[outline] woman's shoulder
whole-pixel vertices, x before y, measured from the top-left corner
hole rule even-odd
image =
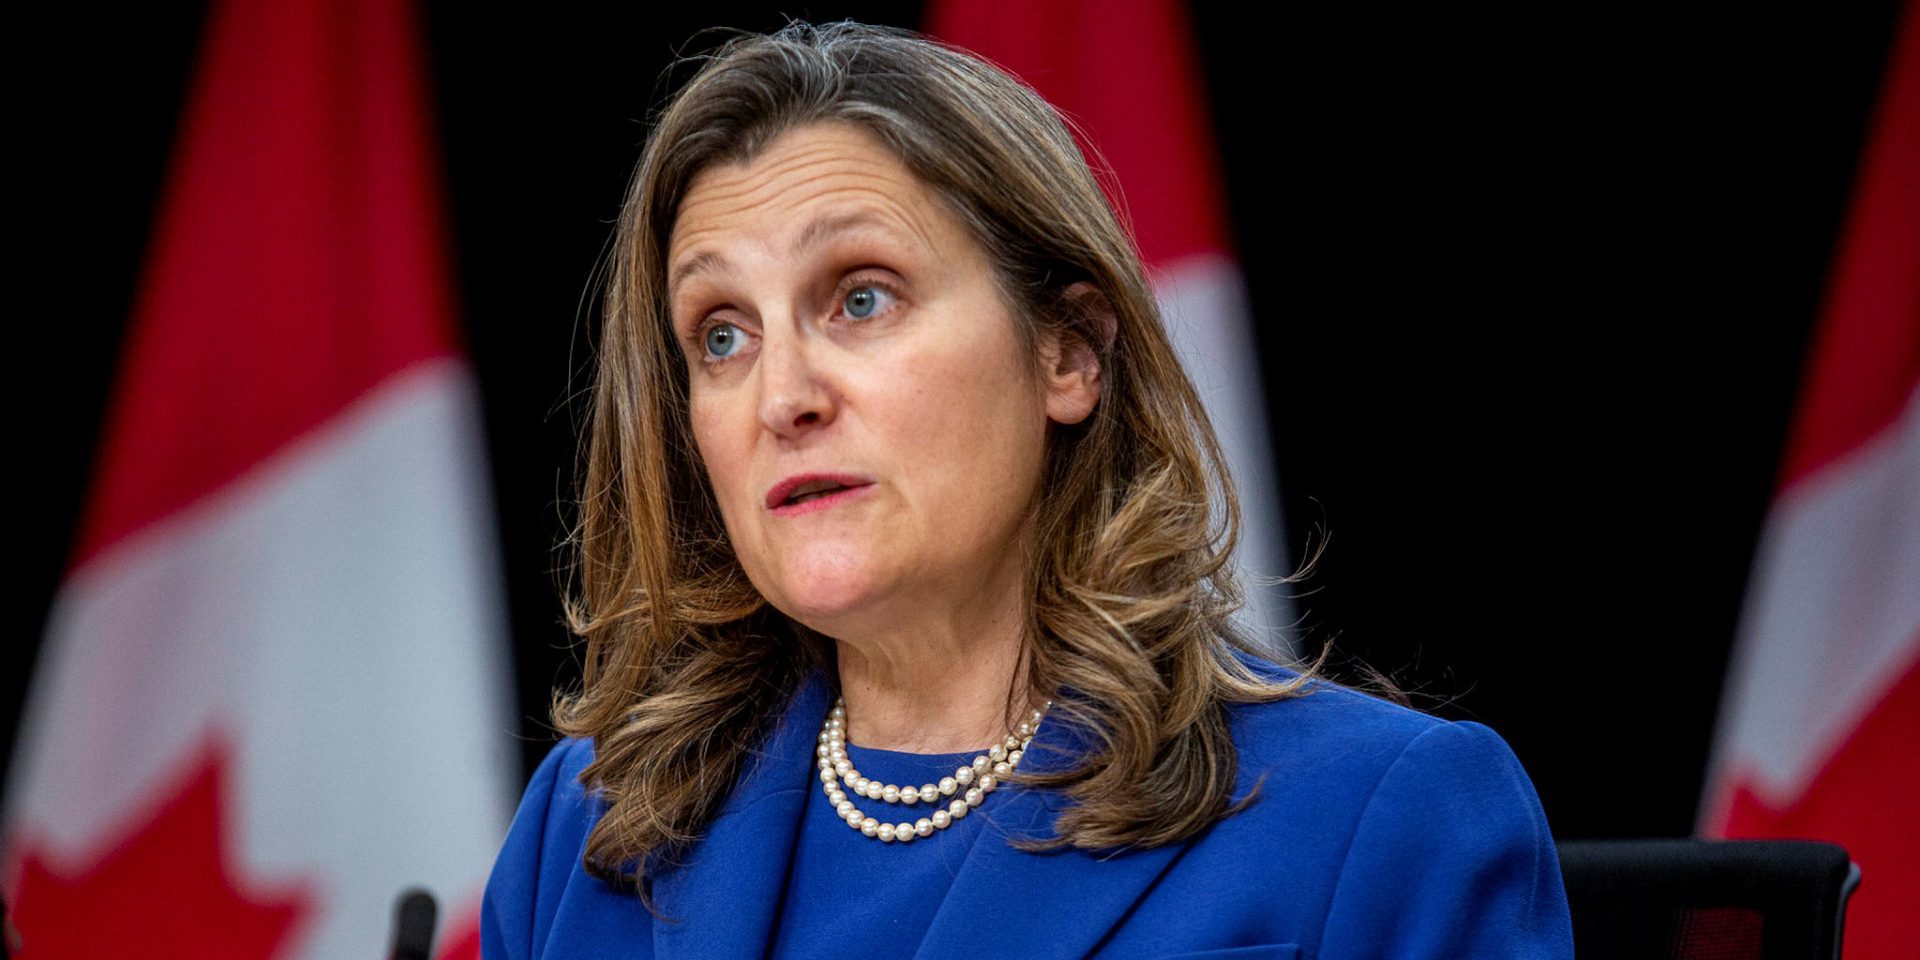
[[[1449,721],[1336,682],[1321,675],[1309,679],[1294,698],[1268,703],[1228,704],[1229,715],[1256,743],[1277,738],[1294,741],[1293,746],[1310,746],[1312,741],[1329,738],[1340,748],[1352,747],[1356,739],[1403,743]],[[1301,670],[1264,655],[1234,649],[1232,654],[1256,676],[1274,682],[1290,682],[1302,676]]]
[[[1287,876],[1323,878],[1326,903],[1319,953],[1330,956],[1572,956],[1571,928],[1553,837],[1532,781],[1504,739],[1483,723],[1442,719],[1327,680],[1314,679],[1301,696],[1267,704],[1232,704],[1229,709],[1241,766],[1236,799],[1259,783],[1259,796],[1244,812],[1217,825],[1221,845],[1262,862],[1288,864]],[[1256,673],[1268,679],[1294,679],[1299,672],[1263,657],[1241,656]],[[1476,923],[1460,923],[1462,903],[1471,903]]]
[[[556,742],[536,769],[525,788],[511,830],[519,835],[509,837],[509,853],[517,849],[532,855],[562,847],[583,850],[585,835],[604,810],[604,801],[581,784],[581,773],[595,758],[592,738],[567,737]]]
[[[593,798],[581,784],[580,774],[594,760],[594,744],[590,737],[563,737],[552,745],[530,779],[522,799],[523,809],[535,803],[543,804],[549,819],[555,813],[570,812],[576,807],[584,809],[590,807]]]
[[[1440,718],[1318,676],[1308,681],[1297,697],[1270,703],[1230,704],[1228,708],[1246,788],[1264,774],[1269,777],[1262,789],[1370,796],[1394,774],[1396,779],[1448,781],[1479,778],[1505,782],[1517,799],[1536,800],[1531,782],[1507,742],[1489,726],[1473,721]],[[1236,651],[1236,656],[1261,678],[1285,681],[1300,677],[1300,671],[1264,656]]]
[[[601,796],[582,784],[581,774],[595,758],[595,744],[591,737],[564,737],[553,745],[531,779],[523,799],[523,805],[545,801],[545,838],[549,843],[563,842],[577,834],[578,842],[573,849],[584,850],[586,833],[605,812],[605,803]]]
[[[552,892],[563,890],[577,879],[588,833],[604,810],[602,800],[582,787],[579,775],[595,756],[591,739],[566,737],[552,746],[529,781],[486,884],[482,905],[483,956],[535,956],[551,922]],[[540,903],[550,904],[546,913],[537,908]]]

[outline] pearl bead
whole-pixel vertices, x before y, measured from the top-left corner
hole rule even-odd
[[[859,774],[846,753],[844,700],[836,701],[823,727],[816,753],[819,779],[836,815],[866,836],[904,844],[946,828],[967,815],[1018,764],[1043,716],[1044,710],[1034,710],[1032,718],[964,766],[956,768],[952,776],[917,786],[888,784]],[[964,791],[963,795],[913,822],[883,823],[859,810],[841,787],[842,782],[857,795],[890,803],[906,804],[931,803]]]

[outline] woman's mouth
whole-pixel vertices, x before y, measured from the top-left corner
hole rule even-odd
[[[871,480],[855,476],[814,474],[788,478],[769,492],[768,507],[775,516],[795,516],[823,509],[858,496],[874,484]]]
[[[827,508],[862,495],[872,486],[870,483],[857,486],[838,486],[795,496],[785,503],[773,509],[773,515],[784,517],[795,516]]]

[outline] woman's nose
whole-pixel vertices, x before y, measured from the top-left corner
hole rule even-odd
[[[834,396],[810,352],[810,345],[790,337],[779,343],[763,342],[759,359],[761,382],[760,416],[764,426],[776,434],[790,438],[832,421],[835,408]]]

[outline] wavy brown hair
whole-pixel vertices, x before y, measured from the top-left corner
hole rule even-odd
[[[1096,352],[1103,390],[1093,415],[1077,425],[1052,424],[1036,509],[1023,656],[1027,691],[1008,690],[1009,729],[1018,706],[1053,698],[1055,715],[1089,732],[1093,746],[1066,770],[1012,773],[1005,781],[1065,791],[1075,802],[1059,817],[1054,838],[1016,841],[1025,849],[1152,847],[1192,835],[1253,800],[1230,805],[1238,766],[1225,705],[1289,699],[1321,668],[1326,652],[1291,682],[1273,683],[1248,670],[1231,651],[1267,654],[1231,621],[1244,596],[1231,564],[1241,518],[1216,434],[1163,329],[1155,298],[1135,248],[1061,115],[1021,82],[971,54],[904,30],[847,23],[794,23],[771,35],[735,35],[715,51],[658,115],[623,206],[612,253],[573,548],[579,594],[566,597],[568,626],[585,640],[582,689],[555,697],[551,721],[564,735],[593,738],[597,750],[581,781],[603,792],[608,809],[587,838],[586,867],[600,877],[635,883],[651,910],[645,879],[684,855],[724,802],[750,754],[811,667],[835,665],[833,642],[779,613],[756,592],[733,555],[688,422],[688,374],[666,310],[665,251],[679,204],[696,175],[710,166],[748,162],[780,134],[810,122],[851,122],[875,134],[953,211],[992,260],[996,281],[1036,367],[1042,333],[1073,337]],[[1068,290],[1084,280],[1105,302]]]

